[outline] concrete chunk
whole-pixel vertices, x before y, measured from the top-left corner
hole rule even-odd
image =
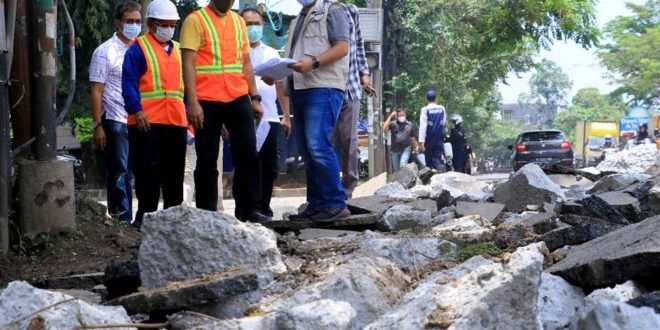
[[[415,186],[418,176],[419,171],[416,163],[410,163],[401,168],[395,175],[395,181],[401,184],[405,189],[409,189]]]
[[[495,220],[497,217],[503,210],[505,206],[503,204],[491,203],[483,203],[465,202],[459,201],[456,205],[456,212],[457,216],[462,217],[470,215],[477,215],[481,216],[491,222]]]
[[[554,203],[558,201],[563,201],[566,199],[564,193],[556,183],[552,182],[539,166],[535,164],[526,165],[513,175],[510,180],[496,187],[495,192],[495,202],[505,204],[507,211],[514,212],[520,212],[526,210],[528,205],[542,205],[545,203]]]
[[[176,311],[206,304],[218,302],[230,297],[258,289],[257,275],[253,272],[244,270],[236,270],[211,275],[198,279],[171,283],[164,287],[141,292],[122,297],[109,301],[107,305],[121,305],[127,310],[129,314]]]

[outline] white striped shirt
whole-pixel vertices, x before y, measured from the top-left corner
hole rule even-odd
[[[130,45],[126,45],[115,33],[112,38],[103,43],[94,51],[89,71],[89,78],[90,82],[102,83],[105,85],[102,100],[102,112],[106,119],[124,123],[126,123],[128,115],[124,107],[124,100],[122,94],[122,68],[124,56]]]

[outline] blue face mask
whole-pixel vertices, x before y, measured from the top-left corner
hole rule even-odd
[[[311,5],[317,0],[296,0],[304,7],[306,7]]]
[[[122,34],[127,38],[131,40],[135,39],[140,34],[141,30],[141,24],[124,24]]]
[[[261,40],[263,35],[263,26],[259,25],[250,25],[252,26],[247,26],[248,39],[252,44]]]

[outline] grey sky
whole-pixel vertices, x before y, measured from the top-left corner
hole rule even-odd
[[[597,87],[603,94],[613,91],[617,86],[612,83],[612,79],[605,77],[608,71],[601,65],[594,49],[586,50],[572,42],[556,42],[549,51],[543,50],[536,56],[537,60],[547,58],[557,63],[573,82],[573,88],[570,94],[571,98],[579,89],[587,87]],[[601,28],[609,21],[620,15],[629,15],[630,11],[626,8],[625,3],[630,2],[637,4],[644,4],[646,0],[632,0],[628,1],[618,0],[600,0],[597,6],[597,18],[598,24]],[[532,73],[528,72],[517,78],[514,74],[510,74],[508,78],[509,85],[500,84],[499,89],[502,94],[504,103],[516,103],[519,93],[529,91],[528,81]]]

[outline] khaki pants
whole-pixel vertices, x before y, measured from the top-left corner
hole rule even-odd
[[[195,191],[194,174],[195,166],[196,168],[197,157],[194,145],[187,147],[184,180],[184,201],[188,203],[190,206],[194,205],[194,195]],[[219,175],[218,182],[218,198],[217,207],[218,211],[224,211],[223,200],[223,182],[222,178],[223,168],[223,144],[221,140],[219,154],[217,163]]]

